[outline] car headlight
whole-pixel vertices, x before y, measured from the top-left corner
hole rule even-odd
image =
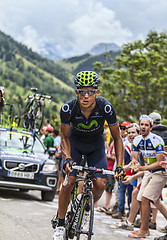
[[[43,171],[46,172],[50,172],[57,171],[57,165],[55,164],[48,164],[46,163],[43,167]]]

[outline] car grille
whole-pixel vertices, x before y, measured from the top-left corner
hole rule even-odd
[[[24,172],[28,172],[37,173],[39,169],[39,164],[38,164],[23,162],[10,161],[6,160],[5,162],[4,160],[4,168],[7,170],[19,171]]]
[[[32,179],[34,180],[29,179],[25,179],[21,178],[22,179],[18,178],[12,178],[11,180],[11,177],[4,177],[3,179],[4,181],[13,182],[19,183],[22,182],[20,183],[34,184],[38,184],[37,181],[38,180]]]

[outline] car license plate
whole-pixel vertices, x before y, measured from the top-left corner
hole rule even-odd
[[[34,173],[21,172],[13,171],[8,171],[8,176],[11,177],[19,178],[30,179],[34,179]]]

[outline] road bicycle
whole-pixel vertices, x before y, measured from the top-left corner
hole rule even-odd
[[[3,116],[3,110],[4,104],[4,100],[2,92],[4,91],[4,87],[2,86],[0,86],[0,124],[2,124],[3,118],[2,120]]]
[[[71,193],[71,200],[66,214],[65,225],[65,240],[71,239],[82,240],[91,240],[92,238],[93,232],[94,210],[94,201],[93,197],[92,188],[93,181],[96,181],[95,173],[100,173],[105,174],[114,175],[114,172],[108,170],[98,169],[94,167],[72,166],[72,169],[77,169],[75,170],[80,171],[85,174],[81,176],[77,174],[75,185],[73,190]],[[58,211],[57,213],[51,221],[53,229],[54,228],[56,228],[58,216]],[[78,195],[78,186],[80,181],[84,181],[83,189],[82,193]],[[69,173],[65,178],[63,185],[65,186],[68,181]]]
[[[35,94],[31,95],[28,95],[26,99],[27,104],[26,104],[23,115],[23,127],[30,130],[36,129],[40,130],[41,127],[43,123],[44,113],[45,98],[49,100],[48,104],[50,102],[52,97],[47,95],[38,94],[36,93],[38,89],[36,88],[31,88],[31,91]]]
[[[16,108],[16,105],[12,104],[5,104],[5,106],[9,106],[9,110],[8,121],[7,119],[8,125],[9,125],[13,127],[18,127],[20,126],[21,118],[21,110],[22,108],[20,104],[19,103]]]
[[[1,111],[0,124],[2,125],[6,125],[10,127],[19,127],[21,120],[21,106],[19,103],[17,107],[13,104],[4,103],[3,109]]]

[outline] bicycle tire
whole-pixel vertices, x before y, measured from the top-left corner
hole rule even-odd
[[[40,130],[42,126],[44,118],[44,105],[41,103],[37,103],[37,106],[34,111],[34,125],[32,127],[37,129]]]
[[[14,120],[16,124],[17,128],[18,127],[20,126],[21,118],[21,108],[22,108],[20,104],[19,103],[17,110],[17,114],[15,116],[15,120]]]
[[[14,104],[10,104],[9,113],[8,122],[10,126],[14,126],[16,124],[14,123],[15,117],[14,119],[15,113],[15,108]]]
[[[75,230],[72,229],[72,228],[74,221],[73,222],[74,212],[72,210],[72,202],[71,203],[68,207],[68,208],[65,219],[66,224],[65,229],[65,235],[64,240],[73,239],[75,234]],[[72,199],[70,200],[72,201]]]
[[[30,110],[32,103],[30,102],[28,102],[25,107],[25,109],[23,115],[23,128],[28,129],[29,129],[30,125],[30,118],[31,112],[30,114],[31,110],[31,108]]]
[[[71,192],[71,196],[70,203],[68,207],[68,210],[67,210],[65,222],[66,222],[65,236],[64,240],[73,239],[75,234],[75,232],[76,231],[72,230],[73,222],[74,219],[73,218],[75,214],[74,214],[73,210],[72,210],[76,200],[78,188],[78,182],[75,182],[75,184],[73,190]]]
[[[77,228],[77,232],[76,239],[79,240],[91,240],[93,234],[92,230],[93,231],[94,212],[94,205],[93,194],[92,192],[88,192],[88,194],[83,196],[81,203],[81,206],[79,218]]]

